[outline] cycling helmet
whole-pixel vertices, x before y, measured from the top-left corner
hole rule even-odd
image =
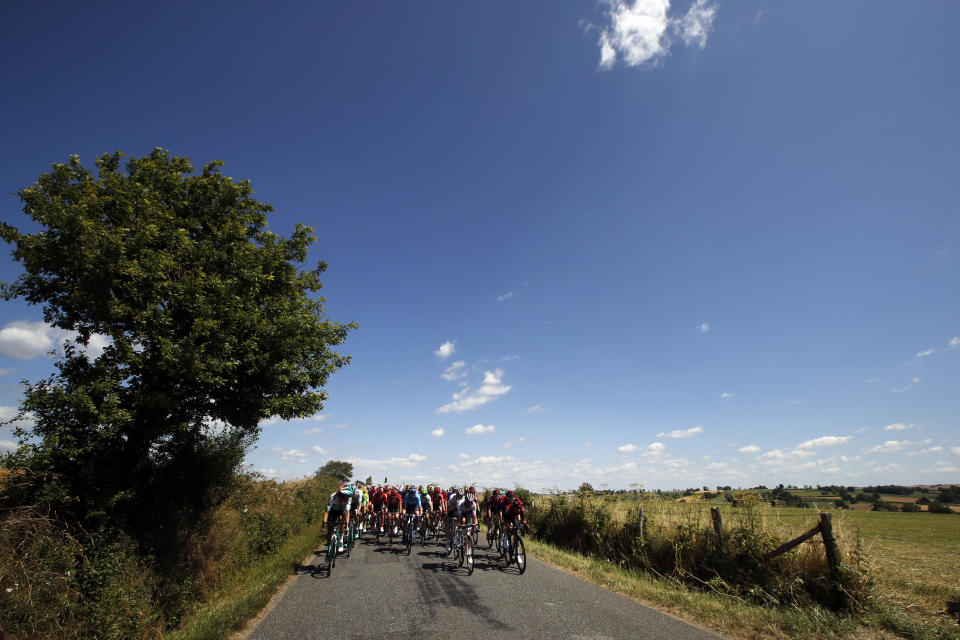
[[[500,490],[496,488],[492,492],[494,496],[496,496],[500,495]]]
[[[475,487],[471,486],[470,486],[467,492],[471,494],[475,493]]]
[[[428,493],[428,492],[427,488],[421,487],[420,489],[420,493],[423,495],[427,495]]]
[[[340,493],[346,496],[354,496],[355,488],[351,485],[347,485],[340,488]]]
[[[510,490],[508,490],[506,494],[507,499],[511,499],[515,497],[514,491]]]

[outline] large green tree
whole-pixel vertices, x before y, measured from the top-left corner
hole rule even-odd
[[[26,214],[41,227],[37,233],[22,233],[12,225],[0,222],[0,237],[14,245],[13,256],[24,268],[18,280],[1,285],[4,299],[19,297],[41,306],[46,323],[76,333],[78,348],[67,347],[50,378],[27,385],[22,408],[33,415],[33,430],[18,432],[22,447],[7,464],[23,469],[19,498],[43,502],[87,526],[105,523],[145,534],[156,542],[195,523],[219,499],[259,432],[259,423],[272,415],[286,419],[310,415],[320,410],[326,397],[323,388],[330,374],[350,360],[334,350],[355,325],[329,320],[320,291],[325,262],[312,269],[300,269],[316,236],[311,228],[299,224],[288,238],[269,231],[266,221],[272,206],[253,200],[251,183],[221,175],[222,161],[210,162],[197,174],[189,160],[156,148],[148,157],[125,159],[119,152],[98,158],[96,176],[74,156],[19,192]],[[85,351],[93,336],[106,336],[108,345],[95,360]]]

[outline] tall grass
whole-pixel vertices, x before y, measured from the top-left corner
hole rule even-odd
[[[291,543],[297,539],[296,552],[309,542],[315,523],[321,519],[329,495],[338,485],[336,478],[321,476],[295,482],[279,483],[248,474],[235,478],[235,487],[224,503],[209,514],[201,530],[189,534],[177,560],[160,565],[150,558],[141,556],[129,538],[117,531],[90,533],[74,530],[49,516],[27,508],[0,512],[0,638],[116,639],[127,638],[158,638],[183,625],[189,625],[208,608],[216,608],[226,587],[240,601],[249,596],[238,591],[236,576],[256,565],[281,576],[289,574]],[[233,607],[230,627],[236,627],[247,616],[254,615],[259,607]],[[274,576],[268,581],[259,574],[250,589],[263,591],[263,583],[278,584],[283,580]],[[257,592],[255,600],[260,603],[265,594]]]
[[[723,507],[724,531],[719,541],[711,525],[709,509],[705,505],[657,501],[615,501],[580,495],[539,498],[527,513],[536,538],[560,547],[609,560],[626,569],[641,570],[693,588],[727,595],[755,604],[802,606],[819,605],[835,610],[862,610],[867,604],[872,584],[869,567],[856,534],[847,533],[840,522],[834,527],[843,555],[843,564],[837,572],[829,568],[819,536],[770,561],[761,558],[782,543],[817,525],[817,513],[812,511],[808,518],[781,519],[777,510],[758,501],[743,500],[738,507]],[[643,506],[643,536],[640,532],[639,510]]]

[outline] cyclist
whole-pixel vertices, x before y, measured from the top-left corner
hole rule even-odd
[[[381,535],[384,531],[383,513],[386,511],[386,495],[382,487],[379,486],[374,488],[374,490],[371,496],[371,504],[376,517],[374,524],[375,527],[379,527]]]
[[[459,518],[459,506],[461,502],[465,501],[465,497],[456,486],[450,488],[445,500],[447,525],[446,530],[447,541],[446,546],[446,552],[449,554],[452,548],[453,528],[457,523]]]
[[[428,489],[420,485],[420,496],[421,504],[424,515],[426,537],[429,537],[430,533],[430,527],[431,517],[434,510],[432,502],[432,498]]]
[[[488,518],[488,523],[492,528],[495,523],[494,518],[498,512],[499,503],[501,499],[501,493],[498,488],[494,488],[490,496],[488,496],[485,502],[485,511]]]
[[[349,485],[353,490],[353,494],[349,510],[350,515],[346,531],[349,532],[349,522],[353,521],[360,524],[361,520],[358,516],[358,513],[362,513],[361,507],[363,506],[363,493],[355,485]],[[358,539],[360,534],[359,525],[356,525],[356,529],[354,532],[354,539]]]
[[[352,486],[342,484],[340,489],[332,494],[323,517],[323,523],[327,525],[328,533],[328,548],[333,536],[333,526],[337,524],[341,521],[345,521],[348,528],[349,525],[351,505],[354,491]],[[344,551],[343,540],[341,536],[338,551],[339,553]]]
[[[504,533],[505,539],[509,539],[509,532],[515,528],[519,528],[522,523],[525,523],[525,511],[521,499],[514,494],[514,491],[508,491],[502,503],[501,512],[504,525]]]
[[[417,490],[413,485],[408,485],[403,500],[404,515],[420,515],[422,512],[422,504],[420,495]],[[407,519],[403,518],[403,527],[405,536],[409,536],[414,533],[407,530]]]
[[[386,497],[387,514],[388,524],[390,528],[395,530],[397,526],[402,503],[402,496],[396,487],[388,487]]]

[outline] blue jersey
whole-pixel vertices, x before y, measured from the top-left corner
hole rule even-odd
[[[421,508],[421,500],[419,494],[414,492],[405,492],[404,497],[403,504],[405,508],[412,509]]]

